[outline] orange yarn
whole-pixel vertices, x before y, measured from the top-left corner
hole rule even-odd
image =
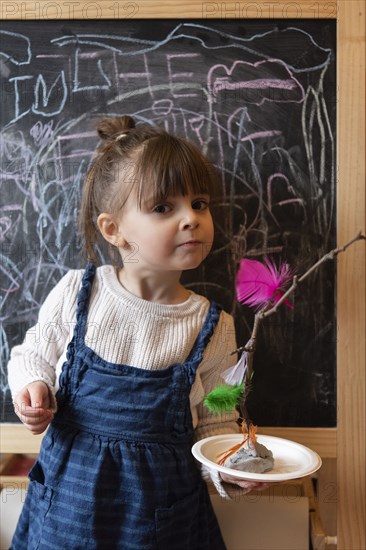
[[[216,458],[220,459],[216,462],[220,465],[224,465],[225,461],[233,454],[237,451],[249,440],[254,444],[256,442],[256,438],[257,426],[255,426],[251,423],[249,426],[249,434],[247,431],[246,425],[244,421],[242,423],[242,431],[244,438],[242,442],[219,454]]]

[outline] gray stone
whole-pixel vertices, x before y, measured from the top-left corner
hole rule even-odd
[[[257,442],[255,443],[250,442],[245,444],[225,461],[224,466],[229,468],[252,473],[263,473],[272,469],[274,464],[273,453],[263,445]]]

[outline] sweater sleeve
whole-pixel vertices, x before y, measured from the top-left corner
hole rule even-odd
[[[214,414],[207,409],[203,403],[204,397],[217,386],[224,383],[222,376],[224,371],[235,364],[237,360],[236,354],[231,354],[237,347],[236,342],[234,321],[232,316],[222,311],[215,331],[209,343],[206,348],[202,362],[198,369],[195,383],[192,389],[191,398],[191,403],[196,405],[195,410],[193,414],[196,427],[196,439],[198,440],[207,437],[227,433],[232,433],[239,430],[238,426],[236,422],[238,415],[236,411],[219,414]]]
[[[42,381],[47,384],[53,396],[55,396],[56,366],[59,359],[64,352],[73,330],[76,314],[76,307],[77,295],[83,271],[77,270],[71,270],[64,276],[50,292],[40,309],[37,323],[27,331],[23,343],[13,347],[8,365],[8,380],[13,400],[23,387],[35,381]],[[55,407],[55,398],[51,406]]]
[[[230,355],[237,347],[236,342],[234,320],[228,313],[222,312],[214,334],[205,351],[204,357],[198,371],[191,399],[197,402],[196,409],[193,413],[196,418],[195,441],[211,436],[234,433],[240,433],[240,429],[237,423],[238,413],[234,411],[217,415],[210,412],[203,404],[204,397],[216,386],[225,383],[221,376],[224,371],[235,364],[237,360],[236,354]],[[235,485],[222,481],[218,471],[201,465],[202,477],[207,481],[211,481],[221,496],[227,499],[231,499],[243,494],[244,489]]]

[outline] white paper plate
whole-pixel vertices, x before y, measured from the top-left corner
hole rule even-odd
[[[298,443],[285,439],[272,436],[261,435],[257,435],[258,442],[266,446],[273,453],[274,463],[274,468],[264,474],[258,474],[240,471],[219,465],[216,461],[219,454],[229,449],[243,440],[242,434],[226,434],[206,438],[195,443],[192,448],[192,453],[197,460],[210,468],[229,475],[242,479],[255,481],[272,482],[279,482],[304,477],[315,472],[321,467],[322,461],[318,454],[310,449]]]

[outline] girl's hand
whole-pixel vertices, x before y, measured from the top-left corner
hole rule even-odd
[[[269,488],[274,483],[259,482],[255,481],[245,480],[232,476],[226,474],[220,473],[220,476],[223,481],[229,483],[234,484],[242,488],[250,491],[255,490],[260,491]]]
[[[16,396],[14,400],[14,407],[17,415],[23,423],[35,436],[45,431],[55,415],[53,413],[50,409],[51,401],[47,384],[41,381],[37,381],[29,384],[22,389]]]

